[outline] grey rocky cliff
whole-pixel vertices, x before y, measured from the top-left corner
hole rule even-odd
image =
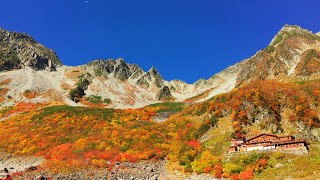
[[[102,59],[93,61],[83,66],[60,68],[56,76],[60,79],[53,79],[47,74],[42,74],[44,71],[32,72],[28,70],[54,70],[61,63],[53,51],[44,47],[38,43],[31,37],[22,33],[15,33],[0,29],[0,71],[12,70],[27,67],[32,67],[23,69],[26,70],[27,78],[35,78],[36,80],[31,83],[26,83],[23,90],[33,88],[39,85],[39,87],[52,87],[47,84],[47,79],[60,83],[64,78],[63,89],[55,88],[60,94],[74,86],[71,82],[77,83],[76,78],[81,74],[90,73],[93,77],[92,81],[85,93],[88,95],[98,95],[102,97],[113,97],[114,106],[118,106],[122,108],[131,106],[140,107],[155,102],[157,93],[161,96],[167,92],[174,96],[174,101],[182,101],[199,102],[207,100],[219,94],[228,92],[235,88],[247,83],[254,82],[254,80],[263,80],[288,81],[311,80],[320,75],[320,37],[309,31],[296,26],[284,26],[277,34],[266,48],[258,52],[253,56],[227,68],[208,79],[201,79],[192,84],[177,80],[168,81],[164,80],[156,68],[152,67],[149,71],[145,71],[135,64],[126,63],[123,59],[112,60],[114,59],[106,60]],[[13,79],[18,76],[25,80],[18,83],[23,84],[29,81],[19,72],[13,71],[1,77],[6,77]],[[18,92],[13,91],[18,86],[12,84],[9,85],[12,91],[7,93],[10,97]],[[161,88],[167,86],[169,90]],[[8,98],[6,102],[11,103]],[[17,99],[22,98],[17,95]],[[68,101],[62,101],[72,104]]]
[[[35,70],[45,70],[54,71],[57,67],[63,65],[53,50],[47,48],[40,44],[30,36],[24,33],[11,32],[0,28],[0,71],[7,70],[20,69],[26,67],[30,67]]]
[[[116,61],[116,65],[114,71],[114,77],[118,79],[123,81],[128,79],[131,76],[132,72],[131,72],[129,67],[126,62],[125,63],[123,59],[120,59]]]
[[[143,74],[144,72],[140,67],[135,64],[131,64],[127,63],[121,58],[117,59],[118,60],[110,59],[107,60],[103,59],[95,60],[87,64],[87,68],[92,68],[96,73],[96,75],[103,75],[108,77],[111,76],[121,81],[125,81],[129,79],[133,79],[137,78]]]
[[[157,94],[156,97],[157,100],[169,100],[173,99],[173,97],[168,86],[165,86],[161,88]]]
[[[150,70],[143,75],[137,80],[137,84],[143,87],[148,88],[152,86],[157,86],[155,87],[160,88],[164,85],[164,81],[162,77],[155,67],[152,67]]]
[[[132,80],[136,79],[141,76],[142,76],[144,72],[139,66],[135,64],[132,64],[128,67],[130,67],[130,71],[133,72],[130,77],[129,79],[133,79]]]

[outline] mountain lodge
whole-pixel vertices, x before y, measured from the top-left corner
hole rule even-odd
[[[305,140],[301,139],[296,140],[294,136],[278,136],[274,134],[261,134],[248,139],[238,140],[232,139],[231,141],[231,145],[226,153],[243,152],[258,150],[262,151],[265,150],[277,149],[286,150],[308,150],[307,142]]]

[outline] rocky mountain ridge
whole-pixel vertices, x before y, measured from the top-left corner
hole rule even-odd
[[[46,69],[51,71],[56,69],[56,67],[63,65],[53,50],[47,48],[40,44],[34,39],[30,36],[24,33],[11,32],[0,28],[0,71],[6,70],[10,70],[19,69],[26,67],[31,67],[36,70],[42,70]]]
[[[238,76],[237,81],[238,84],[252,80],[257,79],[263,80],[268,79],[284,80],[285,79],[303,79],[306,74],[301,72],[301,66],[304,66],[305,63],[311,59],[314,60],[315,56],[320,49],[320,37],[307,30],[301,28],[297,26],[292,26],[286,25],[279,31],[270,43],[268,47],[258,52],[254,56],[250,58],[244,63],[243,67]],[[320,71],[315,70],[309,73],[308,76],[317,76]],[[308,53],[310,50],[316,54],[310,54],[308,58],[310,59],[306,59],[305,53]],[[315,63],[309,66],[314,66],[319,67],[317,59]]]
[[[70,100],[68,93],[78,85],[81,76],[86,75],[89,83],[83,94],[87,97],[94,96],[103,99],[110,99],[111,103],[106,106],[117,108],[136,108],[161,101],[194,102],[204,101],[216,95],[230,91],[234,88],[258,79],[262,80],[293,81],[318,79],[320,74],[320,37],[313,33],[298,26],[285,25],[275,36],[265,49],[259,51],[253,56],[223,70],[207,80],[201,79],[192,84],[179,80],[165,81],[154,66],[146,72],[136,64],[129,64],[120,58],[116,60],[111,59],[107,60],[99,59],[80,66],[64,66],[53,51],[42,46],[27,34],[15,33],[0,29],[0,71],[0,81],[2,90],[1,97],[2,105],[12,105],[19,102],[52,102],[73,105],[86,105],[80,101],[76,103]]]

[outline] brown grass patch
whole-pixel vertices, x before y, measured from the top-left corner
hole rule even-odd
[[[8,88],[0,88],[0,96],[2,96],[6,94],[9,90]]]
[[[6,85],[10,83],[12,79],[8,78],[9,79],[6,79],[0,82],[0,86]]]
[[[2,96],[0,96],[0,103],[4,101],[6,99]]]
[[[60,94],[56,91],[52,89],[47,90],[43,95],[42,93],[42,97],[52,99],[50,100],[58,101],[62,101],[62,98]]]
[[[27,98],[28,99],[32,99],[38,96],[39,96],[39,92],[30,90],[25,90],[23,94],[23,96]]]
[[[81,68],[75,68],[71,70],[66,72],[65,73],[64,75],[69,78],[74,79],[83,74],[84,70]]]
[[[64,82],[63,83],[62,81],[61,86],[64,90],[68,90],[73,89],[71,88],[73,87],[68,84]]]
[[[194,102],[204,98],[208,97],[210,93],[214,88],[210,88],[212,89],[209,89],[198,95],[192,97],[185,100],[184,102]]]
[[[6,93],[10,90],[7,88],[0,88],[0,103],[4,101],[5,99],[5,97]]]

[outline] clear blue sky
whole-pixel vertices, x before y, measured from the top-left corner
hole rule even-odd
[[[284,24],[292,24],[301,26],[315,32],[320,31],[320,15],[319,11],[320,1],[316,0],[269,0],[265,1],[249,0],[120,0],[1,0],[0,13],[0,26],[8,30],[28,33],[41,43],[55,51],[65,65],[76,65],[83,64],[97,58],[114,58],[123,57],[128,63],[136,63],[146,71],[154,65],[166,80],[181,79],[191,83],[200,78],[207,78],[229,66],[252,55],[257,51],[264,48]]]

